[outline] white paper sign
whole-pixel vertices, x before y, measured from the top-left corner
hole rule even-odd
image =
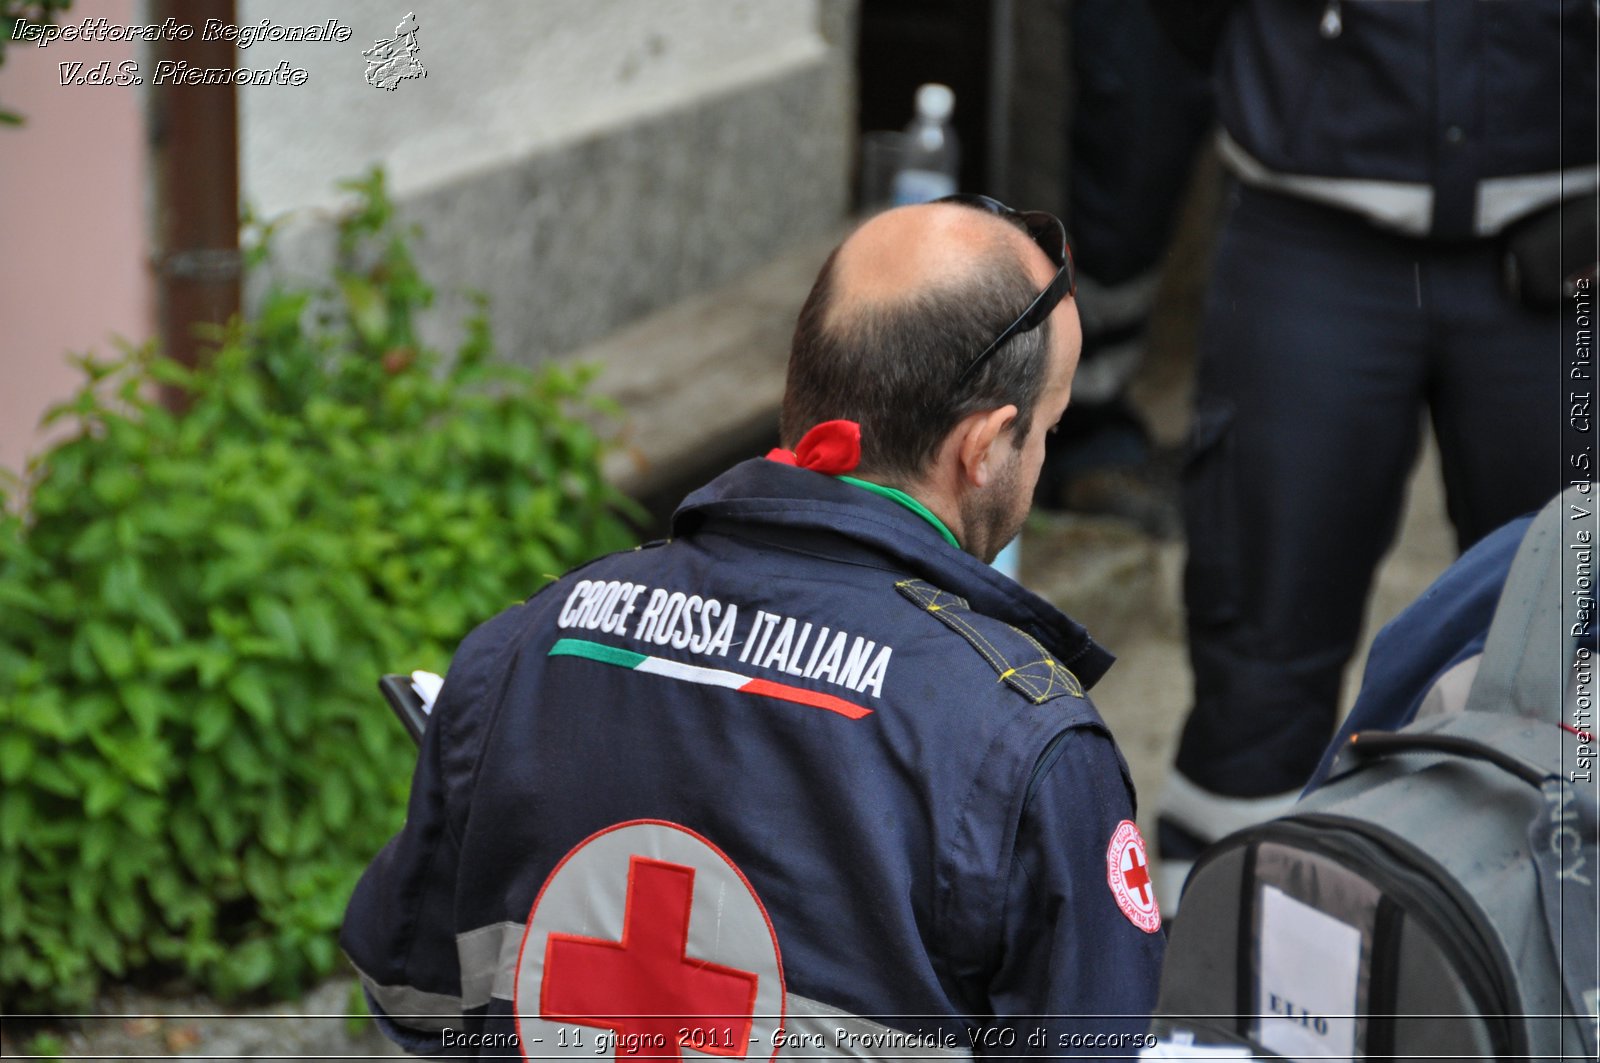
[[[1360,930],[1290,897],[1279,889],[1266,885],[1261,896],[1257,1041],[1264,1047],[1289,1058],[1324,1061],[1351,1060],[1355,1053],[1357,991],[1360,968],[1362,936]]]

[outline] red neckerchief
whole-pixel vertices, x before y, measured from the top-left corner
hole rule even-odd
[[[857,422],[840,419],[821,423],[809,430],[800,440],[793,451],[777,447],[768,452],[766,458],[783,464],[792,465],[830,475],[839,475],[855,469],[859,465],[861,430]]]

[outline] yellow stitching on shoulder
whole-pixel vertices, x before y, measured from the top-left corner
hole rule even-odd
[[[947,611],[943,616],[965,636],[969,642],[997,672],[1010,667],[1010,663],[990,644],[986,638],[961,616]]]
[[[1013,665],[1002,651],[962,614],[971,610],[968,602],[956,595],[942,591],[921,580],[904,580],[894,584],[900,591],[964,638],[997,673],[997,682],[1009,684],[1037,705],[1057,695],[1058,689],[1076,697],[1083,697],[1081,685],[1067,668],[1061,666],[1043,646],[1029,634],[1010,625],[1006,625],[1038,652],[1039,658],[1019,666]],[[1043,676],[1035,672],[1043,668]]]
[[[1055,681],[1059,678],[1068,694],[1075,697],[1083,697],[1083,692],[1081,684],[1069,669],[1059,664],[1041,644],[1029,634],[1013,627],[1014,631],[1030,643],[1041,654],[1042,662],[1049,671],[1049,690],[1053,690]]]

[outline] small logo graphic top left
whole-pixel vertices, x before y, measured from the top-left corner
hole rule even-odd
[[[402,80],[426,77],[426,70],[417,58],[419,26],[414,13],[408,13],[397,26],[393,38],[377,40],[373,46],[362,53],[367,60],[365,79],[368,84],[377,88],[394,91]]]

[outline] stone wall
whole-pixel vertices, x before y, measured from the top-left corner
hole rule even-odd
[[[284,57],[310,72],[306,88],[241,87],[241,180],[246,198],[268,217],[291,213],[279,242],[279,262],[313,274],[331,255],[328,220],[335,181],[383,163],[403,214],[425,226],[421,263],[442,297],[427,327],[428,340],[451,347],[471,290],[489,294],[497,339],[505,355],[530,362],[574,349],[638,318],[770,260],[795,242],[835,228],[845,209],[853,107],[849,60],[854,3],[843,0],[551,0],[515,5],[477,0],[411,0],[425,76],[386,92],[365,84],[360,50],[389,35],[405,10],[376,0],[354,0],[331,9],[317,0],[241,0],[239,22],[313,23],[335,15],[354,32],[345,45],[257,43],[240,53],[240,66],[270,67]]]

